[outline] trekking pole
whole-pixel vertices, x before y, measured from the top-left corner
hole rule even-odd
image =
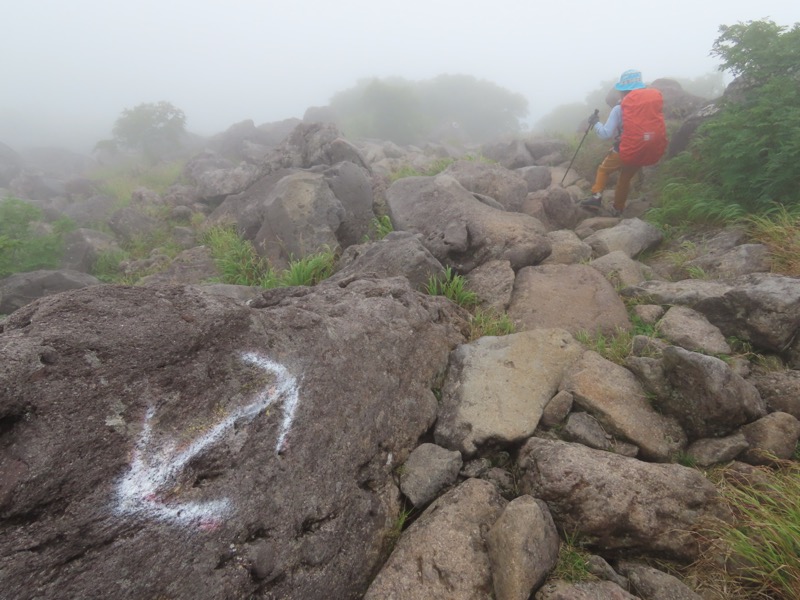
[[[561,181],[560,185],[564,186],[563,185],[565,179],[579,151],[583,143],[589,132],[593,127],[595,125],[590,125],[587,129],[577,148],[575,153]],[[594,113],[595,116],[599,116],[599,109],[596,109]]]

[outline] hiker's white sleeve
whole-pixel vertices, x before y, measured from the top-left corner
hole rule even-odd
[[[611,139],[616,137],[621,129],[621,123],[622,111],[621,106],[618,104],[613,107],[605,124],[599,122],[595,124],[594,129],[598,136],[602,139]]]

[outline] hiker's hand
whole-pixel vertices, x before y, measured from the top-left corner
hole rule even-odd
[[[600,111],[596,110],[595,111],[588,119],[588,123],[590,127],[592,127],[597,123],[599,122],[599,112]]]

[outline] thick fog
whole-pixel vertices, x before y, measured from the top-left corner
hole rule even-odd
[[[99,139],[108,138],[119,112],[145,102],[167,101],[186,112],[188,131],[205,135],[216,133],[241,120],[252,119],[258,124],[303,116],[307,107],[326,105],[334,93],[353,87],[360,78],[398,76],[415,82],[444,74],[464,74],[492,82],[528,98],[531,123],[562,103],[582,102],[587,94],[630,67],[642,70],[646,82],[661,77],[698,77],[715,71],[720,61],[708,55],[720,25],[768,18],[783,26],[800,20],[798,0],[731,0],[648,2],[630,0],[539,2],[528,0],[408,0],[390,3],[379,0],[139,0],[33,0],[5,3],[0,50],[3,93],[0,97],[0,141],[15,148],[42,145],[60,145],[87,152]]]

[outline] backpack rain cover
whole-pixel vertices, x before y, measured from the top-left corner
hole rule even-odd
[[[663,112],[663,97],[659,90],[652,88],[644,88],[631,91],[623,99],[621,103],[623,125],[619,149],[620,158],[623,163],[638,166],[649,166],[658,162],[666,149],[668,143]]]

